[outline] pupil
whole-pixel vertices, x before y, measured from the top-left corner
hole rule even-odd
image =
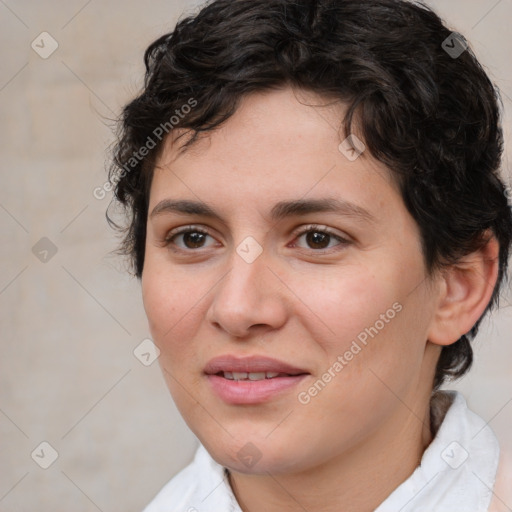
[[[187,240],[191,240],[191,244],[195,247],[197,247],[201,245],[202,239],[205,235],[203,233],[195,232],[188,232],[190,233],[185,233],[184,238],[185,245],[190,248],[188,242],[187,244]]]
[[[323,233],[315,232],[311,232],[307,235],[308,239],[308,243],[310,243],[310,245],[315,245],[320,244],[322,247],[319,248],[325,248],[328,244],[321,243],[327,241],[329,235]]]

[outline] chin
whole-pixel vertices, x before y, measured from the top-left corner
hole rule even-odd
[[[307,464],[300,463],[303,457],[294,446],[293,440],[288,436],[269,439],[262,435],[259,437],[255,435],[250,436],[246,435],[232,438],[227,433],[221,440],[217,437],[207,439],[203,437],[197,436],[215,461],[233,471],[245,474],[275,474],[295,472],[301,469],[306,469]]]

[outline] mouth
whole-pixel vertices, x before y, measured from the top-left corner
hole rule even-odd
[[[242,381],[248,380],[253,381],[260,381],[266,379],[271,379],[283,377],[288,377],[292,375],[286,373],[272,372],[271,371],[265,372],[238,372],[225,371],[215,374],[229,380]]]
[[[230,355],[213,358],[206,366],[204,371],[213,392],[225,402],[229,404],[256,404],[268,401],[289,392],[310,373],[306,370],[275,359],[257,356],[245,357],[238,357]]]
[[[264,356],[248,356],[242,357],[229,354],[213,358],[205,365],[204,372],[208,375],[221,375],[230,380],[243,380],[247,379],[252,380],[261,380],[264,378],[275,378],[281,376],[294,376],[309,373],[305,369],[294,366],[286,362]]]

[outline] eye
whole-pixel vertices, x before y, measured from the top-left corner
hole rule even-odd
[[[310,225],[295,234],[298,239],[305,235],[305,240],[309,247],[305,247],[319,251],[329,249],[334,246],[329,247],[330,242],[338,241],[338,246],[344,247],[350,243],[350,241],[338,235],[337,235],[328,228],[316,225]]]
[[[177,231],[171,231],[166,237],[164,243],[165,246],[177,251],[182,251],[205,248],[204,244],[205,238],[210,236],[206,230],[195,226],[188,226]],[[178,249],[175,249],[171,246],[176,245],[175,239],[182,237],[183,246],[177,245]]]
[[[209,247],[204,243],[207,237],[214,238],[204,229],[197,226],[187,226],[170,232],[166,237],[164,241],[164,246],[176,252],[188,252]],[[313,249],[316,252],[332,249],[332,242],[339,242],[333,246],[341,246],[341,249],[351,243],[350,241],[332,232],[329,228],[316,225],[310,225],[293,235],[298,239],[304,236],[309,249]],[[175,242],[181,238],[182,244],[178,244]]]

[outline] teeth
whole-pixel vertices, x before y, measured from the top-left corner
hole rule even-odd
[[[266,376],[265,372],[253,372],[255,373],[250,373],[248,374],[249,380],[254,381],[258,380],[262,380],[266,378]]]
[[[277,372],[232,372],[224,371],[223,374],[224,378],[231,380],[248,380],[255,381],[274,378],[281,374]]]

